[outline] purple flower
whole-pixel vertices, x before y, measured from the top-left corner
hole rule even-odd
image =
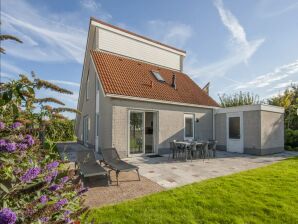
[[[28,170],[26,172],[21,178],[22,181],[24,182],[28,182],[35,178],[40,174],[41,170],[39,167],[33,167],[35,168],[31,168]]]
[[[8,208],[3,208],[0,212],[0,223],[3,224],[14,224],[16,222],[17,218],[16,214],[10,209]]]
[[[51,182],[54,177],[55,179],[58,174],[58,172],[59,171],[55,170],[51,172],[46,176],[45,175],[44,180],[49,183]]]
[[[78,192],[77,194],[78,196],[83,194],[84,193],[88,191],[88,190],[87,186],[86,188],[81,188]]]
[[[62,187],[59,185],[55,184],[51,186],[48,188],[52,191],[55,191],[60,189]]]
[[[9,142],[7,143],[6,144],[6,151],[9,152],[14,152],[16,149],[16,143],[12,142],[13,143]]]
[[[6,141],[8,140],[2,139],[0,141],[0,150],[3,151],[10,152],[14,152],[16,149],[16,143],[12,142],[10,142]]]
[[[63,176],[65,177],[61,178],[60,182],[61,180],[61,183],[66,183],[69,179],[69,177],[67,176]]]
[[[70,213],[71,215],[71,211],[70,210],[66,210],[64,213],[64,217],[67,217]]]
[[[16,129],[20,127],[22,124],[20,122],[16,122],[12,124],[11,127],[12,129]]]
[[[49,217],[43,217],[39,219],[41,220],[40,221],[43,223],[47,223],[49,221]]]
[[[24,139],[23,138],[23,143],[28,144],[26,145],[30,146],[34,145],[35,142],[32,136],[30,135],[26,135]]]
[[[6,140],[4,139],[0,139],[0,150],[4,150],[5,147],[6,149]]]
[[[17,146],[18,149],[22,151],[26,150],[28,147],[28,145],[24,143],[18,143]]]
[[[44,181],[47,181],[45,182],[50,183],[51,182],[53,178],[52,175],[48,175],[44,177]]]
[[[48,199],[46,195],[42,195],[40,198],[40,203],[43,204],[47,203],[48,201]]]
[[[59,162],[58,161],[54,161],[54,162],[47,164],[47,166],[46,166],[48,170],[51,170],[58,167],[59,166]]]
[[[61,208],[63,206],[68,203],[68,200],[66,199],[63,199],[59,200],[56,204],[55,202],[54,208],[57,210]]]
[[[5,123],[4,123],[0,121],[0,130],[3,130],[5,127]]]
[[[64,223],[70,223],[71,221],[72,220],[68,217],[67,218],[66,217],[64,221],[66,222]]]

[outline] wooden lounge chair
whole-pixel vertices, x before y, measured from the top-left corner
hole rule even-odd
[[[108,185],[109,183],[109,173],[102,167],[97,162],[93,151],[89,150],[79,150],[81,151],[77,151],[76,167],[80,168],[79,169],[79,173],[83,178],[95,176],[106,175],[108,179]]]
[[[130,164],[120,159],[119,155],[116,149],[114,148],[106,148],[101,150],[103,159],[103,161],[111,170],[108,171],[110,177],[110,171],[113,170],[116,172],[117,185],[119,184],[118,177],[119,173],[122,172],[128,172],[134,170],[136,170],[136,171],[138,175],[138,180],[140,181],[139,171],[138,170],[139,168],[136,166]]]

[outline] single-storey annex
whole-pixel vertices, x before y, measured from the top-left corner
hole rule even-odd
[[[134,155],[165,153],[169,148],[169,141],[176,139],[198,139],[203,140],[218,139],[219,149],[236,151],[241,153],[264,154],[283,150],[283,131],[278,138],[266,139],[272,143],[265,143],[265,133],[272,131],[271,125],[273,119],[278,119],[277,125],[278,130],[283,129],[283,110],[266,106],[267,110],[263,111],[264,105],[255,105],[251,111],[256,111],[256,118],[251,118],[252,114],[247,114],[246,110],[237,107],[231,110],[237,118],[233,119],[229,109],[223,109],[183,71],[183,62],[186,52],[92,18],[91,17],[86,49],[78,104],[78,108],[82,113],[76,117],[76,133],[79,142],[98,151],[104,148],[115,147],[122,157]],[[247,128],[259,130],[259,132],[249,132]],[[253,119],[256,124],[252,126],[248,119]],[[227,127],[233,128],[231,133]],[[270,120],[269,124],[264,120]]]

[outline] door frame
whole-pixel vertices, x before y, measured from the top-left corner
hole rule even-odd
[[[83,144],[88,147],[89,130],[89,119],[88,115],[85,115],[83,118]]]
[[[158,138],[158,133],[159,128],[158,123],[158,111],[142,109],[128,109],[127,129],[127,141],[128,157],[142,156],[147,155],[152,155],[156,154],[158,150],[158,146],[157,142]],[[137,153],[131,154],[130,151],[130,116],[131,112],[143,113],[143,144],[142,151],[141,153]],[[156,116],[155,118],[156,124],[153,123],[153,151],[152,153],[145,153],[145,120],[146,112],[153,112],[153,121],[154,123],[154,116]]]
[[[184,122],[183,120],[184,124],[184,134],[183,136],[184,140],[194,140],[195,138],[195,114],[193,113],[184,113],[184,118],[183,116]],[[185,134],[186,130],[185,125],[185,118],[188,117],[192,117],[192,129],[193,137],[186,137]]]
[[[243,153],[244,151],[244,140],[243,123],[243,112],[232,112],[226,114],[226,135],[227,147],[227,151],[230,152]],[[231,118],[232,117],[239,117],[240,119],[240,139],[230,139],[229,136],[229,118]],[[230,147],[234,145],[232,144],[234,143],[239,144],[239,148],[236,150],[233,149],[233,147],[232,148]]]

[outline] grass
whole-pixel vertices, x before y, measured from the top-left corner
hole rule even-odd
[[[131,224],[136,223],[271,223],[298,223],[298,157],[296,157],[268,166],[223,177],[216,178],[148,196],[116,205],[90,210],[84,217],[84,221],[98,223],[127,223]]]

